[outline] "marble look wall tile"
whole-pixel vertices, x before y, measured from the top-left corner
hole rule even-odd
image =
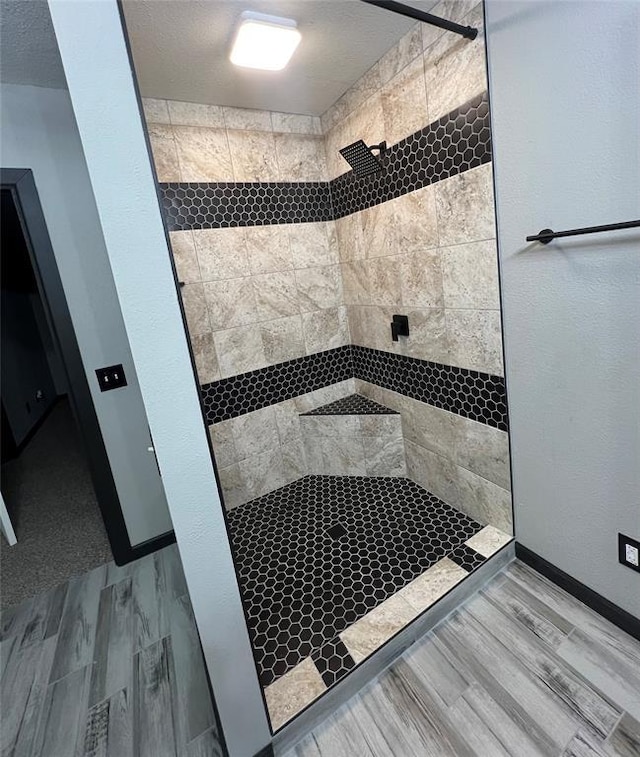
[[[214,341],[218,357],[221,375],[223,378],[257,369],[266,365],[261,333],[259,326],[254,325],[229,329],[214,333]]]
[[[220,106],[197,103],[191,103],[176,101],[168,101],[168,109],[171,122],[174,126],[195,126],[210,127],[220,129],[225,127],[222,109]]]
[[[446,320],[446,310],[439,308],[421,309],[404,307],[404,311],[409,318],[410,330],[410,336],[406,339],[401,337],[398,342],[390,342],[397,347],[393,350],[406,355],[422,359],[446,364],[450,364],[450,353]],[[389,324],[392,317],[392,313],[387,313]],[[390,340],[390,327],[386,338]]]
[[[501,531],[493,526],[488,525],[464,543],[487,558],[491,556],[510,541],[513,537]]]
[[[480,523],[493,525],[506,533],[512,533],[511,514],[511,497],[509,492],[476,474],[456,464],[451,460],[436,454],[405,439],[405,448],[408,477],[420,484],[450,505],[462,511]]]
[[[286,361],[301,357],[305,354],[302,326],[302,318],[298,315],[266,321],[260,324],[264,352],[267,363],[272,364]]]
[[[285,481],[281,449],[278,445],[274,449],[240,461],[239,464],[242,477],[248,498],[253,499],[268,493],[284,485]]]
[[[364,660],[416,617],[419,613],[397,593],[383,602],[362,618],[353,624],[339,635],[355,662],[358,663]]]
[[[465,25],[472,25],[465,18],[474,7],[480,4],[477,0],[441,0],[430,12],[440,17]],[[452,38],[453,35],[440,28],[426,24],[421,24],[423,48],[425,51],[437,40],[445,34]]]
[[[340,307],[316,311],[303,314],[303,327],[306,352],[309,354],[334,348],[351,343],[350,339],[346,308]]]
[[[511,493],[465,468],[458,467],[458,500],[452,504],[479,522],[492,525],[508,534],[513,534]]]
[[[254,131],[228,131],[229,146],[233,168],[233,179],[237,182],[263,182],[278,181],[280,178],[276,156],[273,134]]]
[[[271,112],[272,127],[274,132],[314,135],[322,135],[322,130],[320,118],[315,116],[302,115],[276,112]]]
[[[279,437],[282,445],[289,445],[300,446],[301,442],[300,413],[295,400],[288,400],[274,405],[274,410]],[[315,393],[310,393],[309,397]]]
[[[307,268],[296,271],[296,281],[301,312],[308,312],[325,308],[339,307],[343,302],[342,279],[339,265]]]
[[[363,259],[369,256],[365,254],[366,247],[363,232],[363,212],[361,212],[340,218],[335,221],[336,236],[338,241],[338,246],[340,259],[342,262]]]
[[[202,127],[192,127],[174,126],[173,131],[175,138],[180,168],[180,182],[204,182],[233,181],[233,173],[226,132],[221,129],[214,129]]]
[[[368,272],[368,263],[371,261],[359,260],[347,262],[341,264],[341,272],[343,283],[344,301],[346,305],[358,304],[362,305],[371,304],[371,296],[369,287]]]
[[[226,467],[218,468],[218,472],[221,486],[223,493],[223,498],[225,509],[230,510],[242,504],[246,503],[249,499],[248,495],[240,469],[240,465],[236,463]]]
[[[291,224],[286,228],[289,238],[293,267],[297,269],[336,264],[339,260],[338,255],[337,244],[332,244],[328,232],[330,226],[334,227],[333,223],[329,224],[321,222],[317,223]]]
[[[293,267],[288,231],[285,225],[269,225],[263,226],[246,227],[244,231],[246,243],[246,248],[251,274],[258,274],[289,270]]]
[[[201,384],[212,382],[220,379],[220,372],[212,334],[211,332],[191,336],[191,343],[196,365],[198,379]]]
[[[462,103],[466,102],[487,89],[486,73],[483,16],[480,4],[465,17],[465,23],[480,29],[476,40],[469,40],[457,35],[443,35],[424,52],[425,75],[429,106],[429,117],[432,122],[446,114]]]
[[[285,271],[259,275],[252,277],[252,282],[255,298],[258,320],[267,320],[296,314],[300,311],[294,271]]]
[[[297,397],[293,401],[298,409],[298,413],[304,413],[355,393],[355,379],[347,379],[340,382],[335,383],[310,393]]]
[[[275,731],[292,718],[326,690],[326,685],[311,658],[306,658],[294,668],[273,683],[265,688],[265,697],[272,726]]]
[[[152,124],[170,124],[168,105],[167,101],[162,99],[146,98],[142,98],[142,102],[144,114],[147,125]]]
[[[468,572],[449,558],[445,557],[429,568],[420,576],[398,592],[397,596],[399,596],[418,612],[422,612],[427,609],[467,576]]]
[[[454,429],[454,451],[453,458],[457,464],[475,473],[505,489],[510,491],[509,442],[508,433],[487,425],[450,413]]]
[[[218,467],[222,468],[230,466],[237,462],[238,458],[236,452],[233,434],[233,419],[220,422],[209,426],[209,432],[214,451],[215,456]]]
[[[286,444],[282,444],[281,449],[283,465],[283,475],[286,483],[289,483],[308,474],[308,469],[304,447],[300,442],[294,442]]]
[[[398,269],[401,285],[402,305],[421,308],[440,308],[444,305],[441,257],[438,248],[425,249],[420,252],[401,256],[399,261]]]
[[[373,258],[366,261],[366,279],[368,286],[370,301],[372,305],[383,306],[398,306],[401,301],[401,287],[405,285],[402,280],[403,270],[403,256],[394,255],[380,258]]]
[[[455,456],[457,428],[453,414],[422,402],[406,397],[406,411],[403,415],[403,430],[405,439],[410,441],[437,454],[451,459]]]
[[[350,437],[354,438],[360,435],[360,425],[358,416],[354,415],[331,415],[327,416],[315,415],[303,416],[300,419],[300,426],[303,437],[321,437],[325,438],[346,437]]]
[[[381,87],[380,69],[379,62],[377,62],[367,70],[360,79],[358,79],[344,95],[347,102],[347,110],[349,113],[357,110],[362,110],[363,106],[369,104],[371,96],[378,92]]]
[[[238,461],[264,453],[269,452],[279,447],[279,438],[276,423],[275,413],[272,407],[267,407],[235,418],[230,421],[231,425],[235,448]]]
[[[446,326],[451,364],[500,376],[504,375],[502,355],[502,341],[500,317],[500,312],[491,310],[462,310],[446,309]]]
[[[383,436],[390,439],[402,439],[402,422],[400,414],[391,414],[387,415],[359,415],[359,432],[362,437],[374,437]]]
[[[491,165],[486,164],[434,184],[436,199],[440,245],[445,246],[460,244],[468,242],[495,238],[495,225],[494,204]]]
[[[205,282],[204,289],[211,327],[213,331],[227,329],[256,322],[257,318],[256,301],[251,277]]]
[[[157,177],[159,182],[179,182],[181,179],[180,167],[177,150],[172,128],[168,126],[160,124],[148,124],[148,131]]]
[[[366,471],[363,440],[356,437],[316,437],[303,435],[305,454],[309,473],[317,475],[356,475],[361,476],[366,475]]]
[[[354,306],[349,309],[349,315],[354,324],[354,335],[351,342],[362,346],[391,351],[400,351],[400,342],[393,342],[391,338],[390,323],[394,308],[373,305],[371,306]]]
[[[272,132],[272,127],[271,111],[229,107],[223,107],[226,128],[232,130],[242,130]]]
[[[406,476],[406,466],[404,448],[404,442],[402,438],[389,438],[385,436],[370,437],[363,437],[366,475],[371,476]]]
[[[394,207],[392,202],[386,202],[366,209],[357,214],[360,218],[362,226],[362,233],[363,249],[367,258],[381,257],[391,255],[397,252],[396,242],[397,238],[394,214]]]
[[[421,28],[422,24],[418,23],[408,32],[380,59],[378,68],[380,85],[384,85],[392,79],[410,63],[422,53],[422,33]]]
[[[395,231],[395,240],[396,252],[404,254],[414,254],[438,246],[438,226],[434,184],[412,192],[388,202],[392,212],[392,224]]]
[[[181,293],[188,327],[191,337],[197,336],[211,331],[203,285],[198,283],[187,284],[181,288]]]
[[[192,231],[179,231],[177,232],[169,232],[171,248],[176,268],[177,275],[180,282],[191,283],[202,281],[196,253]]]
[[[349,328],[352,344],[363,346],[369,346],[367,343],[367,337],[363,320],[363,313],[364,307],[359,305],[347,306],[347,311]]]
[[[276,152],[281,180],[286,181],[327,181],[328,179],[325,149],[323,137],[287,134],[275,134],[275,141]]]
[[[385,134],[388,144],[394,144],[428,125],[430,121],[427,109],[427,98],[423,60],[420,56],[407,66],[387,83],[381,92],[385,129]]]
[[[460,468],[450,459],[437,454],[406,439],[405,440],[405,449],[408,477],[430,491],[445,502],[455,507],[459,507],[459,474]]]
[[[440,252],[442,261],[442,275],[445,307],[449,308],[500,309],[497,251],[495,240],[487,240],[442,248]]]
[[[249,268],[245,243],[245,230],[241,228],[221,228],[196,230],[192,232],[198,259],[201,276],[203,281],[210,281],[242,277],[249,275]]]

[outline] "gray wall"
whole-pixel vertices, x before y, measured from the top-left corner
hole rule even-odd
[[[1,163],[4,168],[32,168],[90,386],[130,538],[134,545],[172,529],[162,484],[153,456],[147,450],[150,443],[146,416],[128,344],[81,144],[68,93],[62,90],[3,84],[1,88]],[[102,394],[98,390],[94,368],[122,362],[128,378],[129,387]]]
[[[242,607],[224,519],[193,373],[154,182],[116,0],[101,2],[48,0],[104,232],[107,249],[161,469],[190,595],[216,702],[231,757],[252,757],[271,740]]]
[[[632,614],[640,617],[640,575],[617,563],[617,532],[640,538],[640,235],[637,230],[574,238],[546,246],[525,243],[525,236],[548,226],[557,230],[639,218],[640,196],[640,58],[638,50],[640,6],[637,2],[507,2],[489,0],[486,9],[506,358],[511,428],[516,537],[521,543]]]

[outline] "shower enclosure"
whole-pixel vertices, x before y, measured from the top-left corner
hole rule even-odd
[[[510,541],[512,532],[507,413],[504,381],[482,5],[455,4],[453,20],[480,30],[475,40],[405,19],[390,24],[386,10],[357,3],[329,3],[337,16],[341,5],[361,14],[362,24],[388,30],[388,38],[374,60],[362,57],[358,74],[332,103],[312,107],[304,96],[290,112],[258,106],[257,89],[242,89],[195,103],[173,83],[146,85],[153,60],[139,42],[144,24],[133,2],[124,5],[160,191],[227,516],[228,526],[257,666],[273,729],[278,730]],[[349,170],[340,152],[362,140],[359,151],[349,151],[356,172]],[[321,3],[305,3],[307,13],[320,12]]]

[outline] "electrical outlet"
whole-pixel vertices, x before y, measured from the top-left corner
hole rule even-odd
[[[618,542],[619,562],[624,565],[636,571],[640,572],[640,542],[622,534],[618,534]]]

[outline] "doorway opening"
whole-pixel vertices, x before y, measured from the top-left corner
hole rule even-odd
[[[3,541],[0,556],[3,610],[108,561],[128,562],[131,548],[56,263],[31,171],[3,169],[1,195],[1,268],[2,348],[1,361],[2,523]]]

